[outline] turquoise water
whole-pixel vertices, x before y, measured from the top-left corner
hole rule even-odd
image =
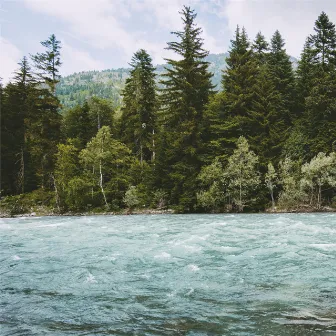
[[[0,335],[256,335],[336,335],[336,214],[280,214],[276,215],[178,215],[63,217],[7,219],[0,219]]]

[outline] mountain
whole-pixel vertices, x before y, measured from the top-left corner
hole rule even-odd
[[[120,68],[118,69],[111,69],[100,71],[85,71],[69,75],[62,78],[57,86],[56,92],[64,108],[71,108],[78,104],[83,104],[89,97],[96,96],[112,100],[117,107],[122,101],[121,93],[129,74],[130,68]],[[226,68],[226,58],[229,53],[222,53],[220,54],[209,54],[207,60],[210,64],[209,69],[213,74],[212,82],[219,91],[222,74],[222,70]],[[159,80],[165,69],[164,70],[165,65],[157,65],[156,67],[157,79]],[[297,65],[297,60],[292,57],[291,59],[295,69]]]

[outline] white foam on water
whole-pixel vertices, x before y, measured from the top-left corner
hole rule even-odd
[[[321,249],[325,251],[332,251],[336,250],[336,244],[310,244],[310,246],[316,248]]]
[[[198,252],[202,250],[202,247],[198,246],[187,245],[183,245],[184,248],[189,251],[194,252]]]
[[[200,269],[197,265],[193,264],[189,264],[191,265],[188,265],[189,270],[195,272],[199,271]]]
[[[34,226],[37,228],[48,227],[56,227],[68,225],[70,223],[55,223],[53,224],[46,224]]]
[[[21,259],[18,255],[14,255],[13,258],[13,260],[21,260]]]
[[[11,226],[8,224],[0,222],[0,229],[11,229]]]
[[[230,246],[220,246],[219,249],[224,252],[229,252],[241,250],[239,248]]]
[[[194,291],[194,289],[192,288],[186,293],[186,297],[187,296],[191,295]]]
[[[216,226],[225,226],[229,224],[226,222],[216,222],[216,224],[215,222]]]
[[[105,256],[103,257],[102,258],[102,259],[110,261],[115,261],[117,258],[113,256]]]
[[[97,283],[97,282],[94,276],[90,273],[89,273],[88,277],[86,279],[87,282],[90,283]]]
[[[140,275],[140,277],[144,279],[148,279],[147,280],[151,278],[151,275],[145,274]]]
[[[166,252],[163,252],[159,254],[154,256],[154,258],[159,259],[167,259],[171,258],[171,254],[170,254]]]

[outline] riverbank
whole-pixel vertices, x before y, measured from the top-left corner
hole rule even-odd
[[[125,215],[147,215],[170,214],[178,214],[172,209],[135,209],[131,211],[127,209],[122,210],[113,212],[109,211],[102,212],[102,211],[97,212],[93,211],[83,212],[68,212],[60,213],[49,208],[39,207],[39,209],[34,209],[34,211],[25,213],[17,214],[11,214],[8,212],[0,210],[0,218],[15,218],[59,216],[102,216]],[[272,209],[271,208],[259,213],[269,214],[292,213],[332,213],[336,212],[336,208],[326,207],[322,207],[319,209],[312,207],[302,206],[296,209],[282,209],[278,208]],[[223,214],[234,213],[232,212],[218,212],[214,213],[210,212],[207,214]]]

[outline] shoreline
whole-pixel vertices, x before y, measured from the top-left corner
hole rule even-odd
[[[248,212],[244,213],[230,212],[214,212],[196,213],[198,212],[190,213],[177,213],[172,209],[159,210],[153,209],[149,209],[135,210],[131,212],[128,210],[117,212],[67,212],[63,213],[45,212],[35,212],[19,214],[11,215],[7,213],[0,213],[0,218],[23,218],[32,217],[30,218],[39,217],[68,217],[75,216],[73,217],[90,216],[118,216],[141,215],[164,215],[193,214],[208,215],[243,214],[247,214],[251,215],[256,214],[293,214],[316,213],[336,213],[336,208],[324,207],[320,209],[316,209],[312,208],[303,207],[298,209],[293,210],[283,209],[267,209],[261,212]]]

